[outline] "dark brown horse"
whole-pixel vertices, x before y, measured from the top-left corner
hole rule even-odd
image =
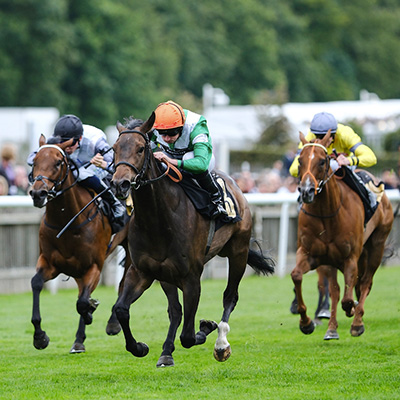
[[[40,147],[34,159],[31,176],[33,183],[30,192],[35,207],[46,207],[46,211],[40,225],[39,232],[39,241],[40,253],[36,266],[36,273],[32,279],[33,303],[32,323],[35,329],[34,334],[34,346],[38,349],[45,349],[49,343],[49,337],[42,329],[39,302],[40,293],[45,282],[55,278],[62,273],[74,278],[79,288],[79,294],[77,302],[77,310],[80,315],[79,325],[74,343],[70,351],[72,353],[84,352],[85,326],[92,323],[92,314],[96,308],[98,303],[90,297],[98,283],[105,259],[118,245],[122,245],[126,251],[125,267],[131,263],[127,247],[127,226],[111,239],[111,228],[109,222],[100,209],[98,204],[94,202],[86,208],[60,238],[56,236],[68,222],[93,199],[93,194],[78,184],[72,170],[74,166],[64,151],[66,147],[70,146],[73,139],[61,144],[46,144],[43,134],[39,142]],[[120,327],[114,311],[113,311],[106,329],[108,334],[115,334],[119,332]]]
[[[362,201],[358,195],[332,173],[326,149],[330,142],[330,131],[323,139],[308,143],[301,132],[300,139],[304,146],[299,157],[300,196],[303,204],[299,213],[298,226],[298,241],[296,257],[296,266],[291,274],[295,287],[298,303],[298,311],[300,315],[300,328],[303,333],[310,334],[314,329],[314,323],[308,315],[302,294],[302,278],[305,273],[322,265],[328,265],[329,285],[332,306],[328,329],[324,339],[338,339],[336,312],[340,294],[340,290],[336,277],[338,269],[343,273],[345,286],[342,301],[342,307],[348,317],[354,317],[350,331],[352,336],[360,336],[364,331],[363,315],[365,301],[371,289],[373,277],[381,262],[387,238],[393,224],[393,213],[390,201],[384,193],[373,216],[364,228],[365,215]],[[358,301],[354,301],[353,296],[354,290]]]
[[[212,234],[211,221],[198,213],[180,185],[174,182],[167,177],[151,151],[149,138],[155,117],[154,112],[149,119],[140,126],[128,123],[126,127],[118,123],[119,138],[114,145],[115,163],[115,171],[112,182],[118,197],[126,198],[133,188],[132,192],[136,218],[130,222],[129,245],[132,256],[132,265],[127,272],[122,293],[119,297],[115,306],[116,313],[125,336],[127,350],[137,357],[144,357],[148,352],[148,345],[135,341],[129,326],[129,308],[155,280],[160,281],[169,301],[168,311],[170,320],[170,328],[157,366],[168,366],[175,365],[172,357],[176,332],[182,318],[182,308],[179,302],[177,288],[183,291],[184,321],[180,338],[182,346],[187,348],[204,343],[208,334],[218,327],[218,336],[214,350],[214,357],[219,361],[225,361],[232,353],[226,337],[229,330],[228,320],[238,300],[238,287],[246,268],[247,262],[255,271],[267,274],[274,272],[272,259],[263,256],[261,252],[248,249],[251,236],[252,220],[247,201],[232,179],[222,174],[237,206],[237,211],[241,218],[239,222],[226,224],[216,231],[208,251],[207,245]],[[195,318],[199,302],[201,287],[200,279],[204,268],[204,264],[218,254],[229,259],[229,274],[227,286],[223,296],[223,312],[221,323],[204,320],[200,321],[200,330],[195,334]]]

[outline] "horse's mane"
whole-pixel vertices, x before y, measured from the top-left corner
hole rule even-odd
[[[135,118],[132,116],[127,117],[129,118],[124,118],[124,126],[128,129],[134,129],[143,125],[144,121],[140,119]]]

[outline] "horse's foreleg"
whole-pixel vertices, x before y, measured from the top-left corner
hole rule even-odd
[[[340,287],[337,281],[337,269],[331,268],[329,275],[329,291],[331,299],[331,309],[329,322],[327,331],[324,337],[324,340],[339,339],[339,336],[337,332],[338,325],[337,320],[337,307],[340,297]]]
[[[42,330],[41,325],[40,302],[40,294],[46,281],[53,279],[58,275],[55,269],[50,266],[44,256],[40,255],[37,262],[36,269],[36,273],[31,281],[31,285],[33,296],[33,305],[32,316],[31,321],[34,327],[34,337],[33,344],[36,349],[45,349],[48,345],[50,340],[45,331]]]
[[[78,299],[76,305],[77,311],[83,319],[86,325],[91,325],[93,318],[92,314],[96,309],[99,303],[95,300],[90,297],[91,293],[95,290],[100,279],[100,270],[97,264],[93,264],[84,277],[80,279],[76,279],[79,288],[79,292]]]
[[[33,294],[33,308],[32,317],[31,321],[34,327],[34,338],[33,343],[35,348],[40,350],[45,349],[48,345],[50,340],[45,331],[42,330],[41,325],[40,302],[40,294],[43,288],[44,280],[42,274],[39,272],[34,275],[31,281],[31,285]]]
[[[156,365],[157,367],[161,367],[174,366],[174,362],[172,354],[175,349],[174,342],[176,337],[176,333],[182,319],[182,307],[179,301],[179,299],[177,287],[164,282],[160,282],[162,288],[167,297],[168,301],[168,313],[170,324],[168,332],[167,337],[163,345],[163,350],[161,355]]]
[[[106,329],[106,333],[109,335],[116,335],[122,330],[115,312],[115,304],[112,308],[112,312],[110,317],[107,323]],[[118,288],[118,294],[119,296],[122,292],[123,287],[126,274],[131,264],[131,260],[129,250],[127,245],[126,243],[123,247],[125,251],[124,270],[124,272]]]
[[[85,352],[85,349],[84,342],[86,338],[85,329],[86,331],[86,325],[84,320],[82,316],[80,316],[78,328],[76,335],[75,341],[73,345],[70,350],[70,353],[73,354]]]
[[[126,345],[126,350],[130,352],[137,357],[143,357],[147,355],[149,351],[148,347],[145,343],[137,342],[134,338],[130,329],[129,323],[130,317],[129,311],[130,305],[138,299],[142,295],[145,290],[149,288],[153,281],[153,280],[140,277],[135,268],[131,265],[127,272],[122,292],[119,296],[115,306],[115,311],[124,334]]]
[[[296,258],[297,256],[296,266],[291,273],[291,277],[295,287],[296,294],[298,305],[298,312],[300,315],[300,322],[299,326],[302,333],[306,334],[310,334],[315,330],[315,325],[311,318],[307,314],[307,310],[302,294],[302,284],[303,274],[309,271],[308,265],[303,259],[303,251],[301,247],[297,251]]]
[[[205,342],[204,334],[196,337],[194,325],[195,318],[198,307],[200,296],[201,287],[200,284],[200,277],[192,277],[191,279],[185,282],[183,289],[184,318],[183,328],[180,337],[181,343],[184,348],[189,348],[197,344],[201,344]]]

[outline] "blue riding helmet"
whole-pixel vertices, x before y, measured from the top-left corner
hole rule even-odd
[[[318,136],[325,135],[330,128],[332,134],[336,133],[337,127],[337,122],[335,118],[332,114],[326,112],[322,112],[314,115],[314,116],[311,122],[310,128],[311,132]]]

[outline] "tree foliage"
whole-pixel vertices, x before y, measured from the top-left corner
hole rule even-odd
[[[201,0],[40,0],[0,0],[0,106],[53,106],[59,108],[61,113],[75,113],[85,121],[103,127],[131,114],[145,119],[159,102],[172,98],[201,112],[202,86],[207,83],[220,87],[230,96],[232,104],[255,104],[267,94],[278,93],[279,97],[291,102],[357,100],[361,89],[377,93],[382,99],[400,97],[400,87],[397,76],[400,69],[399,24],[400,4],[394,0],[299,0],[294,2],[289,0]]]

